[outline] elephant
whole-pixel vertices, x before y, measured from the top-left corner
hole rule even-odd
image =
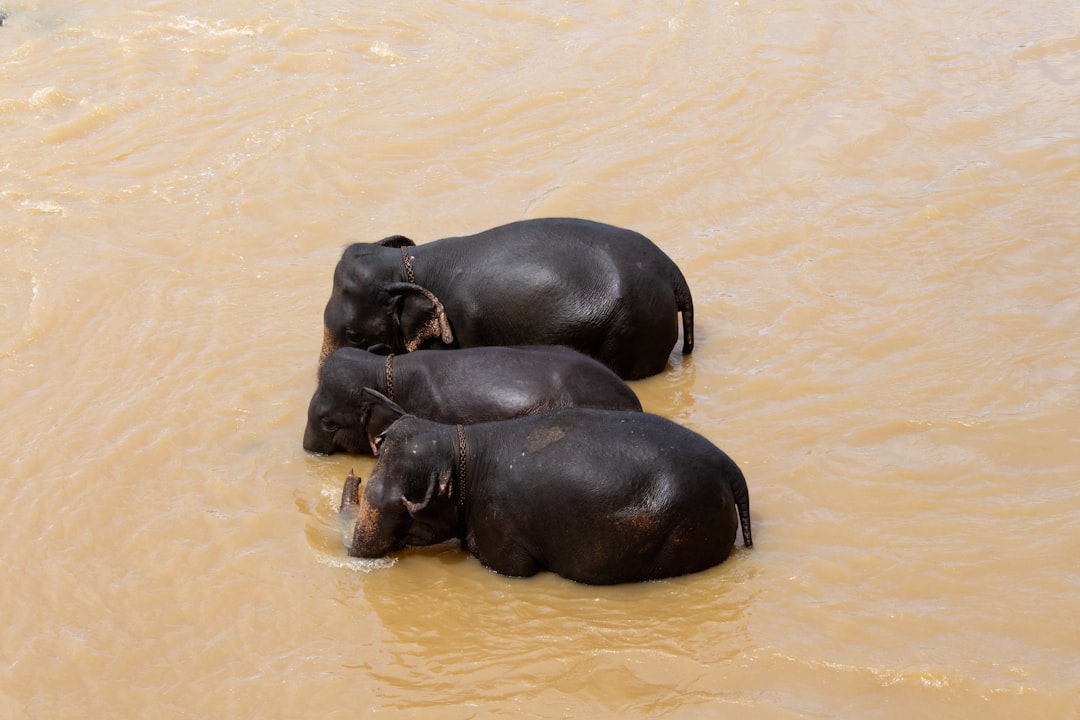
[[[371,416],[381,408],[372,389],[378,391],[412,414],[439,422],[469,424],[576,406],[641,412],[640,400],[629,386],[601,362],[561,346],[471,347],[454,351],[420,350],[400,355],[379,355],[349,346],[332,352],[319,370],[319,385],[310,402],[303,444],[306,450],[323,454],[336,452],[363,453],[371,451],[374,434],[367,431],[368,423],[379,423]]]
[[[683,354],[693,350],[693,304],[690,289],[679,267],[653,242],[637,232],[587,220],[570,218],[546,218],[514,222],[469,236],[449,237],[419,245],[399,234],[374,243],[355,243],[346,248],[335,269],[332,292],[324,311],[324,338],[319,364],[335,350],[347,346],[399,354],[423,348],[442,349],[505,345],[566,345],[600,361],[628,381],[662,373],[678,337],[678,313],[682,314]]]
[[[580,583],[602,585],[653,580],[697,572],[719,564],[731,554],[740,522],[745,548],[753,547],[747,481],[734,461],[705,437],[661,416],[586,408],[571,408],[517,418],[470,425],[449,425],[410,416],[384,398],[386,428],[375,437],[380,453],[361,494],[359,478],[351,473],[345,482],[339,509],[342,521],[354,522],[349,555],[375,559],[411,546],[427,546],[458,538],[461,545],[486,567],[504,576],[527,577],[546,570]]]

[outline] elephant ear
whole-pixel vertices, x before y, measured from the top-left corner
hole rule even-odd
[[[426,510],[434,498],[440,497],[450,499],[452,471],[447,468],[432,474],[429,479],[424,498],[418,501],[414,501],[404,498],[404,504],[411,516],[415,518]]]
[[[405,410],[385,396],[372,388],[365,387],[360,391],[359,406],[359,423],[367,437],[373,455],[377,456],[384,432],[396,421],[407,414]]]
[[[449,346],[453,341],[453,334],[441,301],[429,290],[413,283],[392,283],[386,290],[396,297],[395,318],[402,333],[406,351],[411,352],[421,347],[429,340],[436,339]]]
[[[383,239],[374,244],[381,246],[392,248],[410,247],[415,246],[415,242],[406,236],[398,235],[394,235]]]

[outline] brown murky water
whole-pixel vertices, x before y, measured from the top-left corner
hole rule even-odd
[[[0,523],[0,716],[18,718],[157,717],[613,717],[1076,718],[1080,712],[1080,449],[1076,429],[1080,395],[1080,11],[1074,2],[911,2],[395,3],[109,2],[0,0],[0,313]],[[368,475],[370,459],[308,456],[300,445],[333,265],[345,243],[402,232],[422,241],[543,215],[578,215],[633,228],[655,239],[683,268],[695,293],[698,349],[636,387],[646,406],[706,434],[741,463],[750,483],[756,545],[704,574],[644,585],[592,589],[548,575],[521,581],[495,576],[450,546],[371,563],[348,560],[334,528],[334,508],[348,468]]]

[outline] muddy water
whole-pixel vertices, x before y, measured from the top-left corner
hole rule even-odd
[[[528,3],[214,3],[6,0],[0,36],[0,543],[0,714],[4,717],[716,717],[1076,717],[1080,710],[1078,365],[1080,314],[1080,13],[1074,3],[920,2]],[[544,215],[578,215],[631,227],[652,237],[683,267],[696,297],[697,351],[635,387],[646,405],[707,435],[742,464],[750,483],[756,545],[704,574],[644,585],[591,589],[548,575],[517,582],[496,576],[450,546],[365,564],[345,557],[332,512],[350,466],[367,476],[369,459],[308,456],[300,445],[333,265],[344,243],[402,232],[422,241]]]

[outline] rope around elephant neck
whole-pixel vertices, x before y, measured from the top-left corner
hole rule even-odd
[[[404,246],[400,248],[408,282],[415,284],[415,277],[411,262],[412,257],[409,255],[407,247]]]
[[[394,389],[393,362],[394,356],[392,353],[387,355],[385,363],[386,396],[389,400],[394,401]]]
[[[463,425],[459,424],[456,427],[458,443],[458,480],[459,538],[463,549],[467,549],[466,539],[467,529],[466,481],[467,473],[467,463],[466,459],[467,445]]]

